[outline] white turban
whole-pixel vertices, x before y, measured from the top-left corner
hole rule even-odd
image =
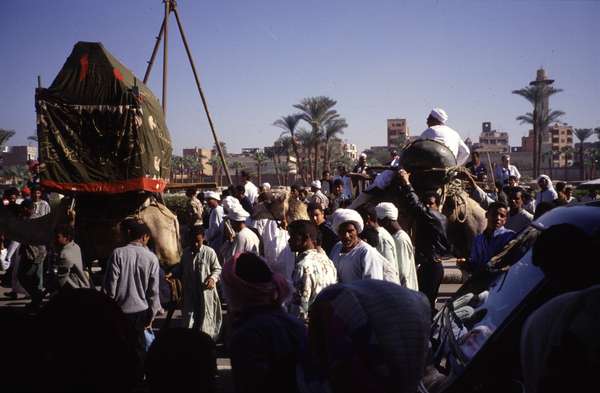
[[[443,124],[445,124],[446,123],[448,119],[448,115],[447,114],[443,109],[439,108],[435,108],[431,111],[430,115],[439,121]]]
[[[312,180],[311,187],[313,187],[319,189],[321,189],[321,182],[318,180],[314,180],[313,182]]]
[[[356,227],[358,233],[361,233],[364,227],[364,223],[362,218],[358,212],[352,209],[340,209],[335,210],[333,214],[333,228],[335,232],[339,235],[339,227],[343,224],[347,222],[352,222]]]
[[[220,194],[214,191],[206,191],[204,194],[204,199],[214,199],[218,201],[220,201]]]
[[[382,219],[387,218],[394,220],[397,220],[398,216],[398,210],[394,204],[389,202],[383,202],[378,204],[375,208],[376,214],[378,219]]]
[[[234,210],[238,206],[243,209],[239,200],[236,198],[232,196],[228,196],[223,199],[222,205],[226,212],[227,213]]]
[[[265,190],[270,190],[271,188],[271,187],[270,183],[266,182],[265,181],[262,185],[262,188]]]
[[[366,153],[361,153],[360,156],[362,158],[367,158],[367,157]]]
[[[243,222],[251,215],[240,205],[236,205],[227,213],[227,217],[232,221]]]

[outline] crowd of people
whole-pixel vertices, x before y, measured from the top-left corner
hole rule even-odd
[[[16,318],[11,311],[1,311],[15,320],[9,325],[15,335],[33,334],[32,329],[21,329],[33,320],[50,325],[26,350],[53,363],[44,373],[47,385],[37,380],[14,386],[15,392],[33,387],[43,390],[131,390],[143,380],[150,391],[183,390],[188,382],[200,391],[214,391],[215,343],[223,339],[230,356],[236,392],[281,391],[385,391],[414,392],[423,374],[428,351],[430,323],[444,274],[442,261],[451,255],[453,247],[448,237],[448,219],[441,212],[440,195],[433,190],[419,195],[411,183],[411,174],[399,167],[398,152],[392,151],[386,180],[371,182],[391,187],[414,222],[414,228],[403,227],[396,204],[386,201],[355,210],[348,208],[360,192],[369,190],[366,155],[362,155],[351,173],[341,166],[334,177],[327,171],[308,187],[292,185],[287,204],[302,207],[307,216],[289,221],[285,217],[256,217],[259,206],[272,203],[276,192],[267,182],[257,187],[243,170],[240,183],[220,192],[189,189],[183,229],[184,251],[179,265],[167,273],[149,246],[152,235],[146,223],[131,218],[120,225],[124,245],[115,249],[104,267],[101,291],[95,291],[92,278],[83,267],[81,253],[69,224],[56,228],[55,244],[47,246],[20,244],[2,235],[2,261],[5,283],[13,287],[10,297],[24,290],[31,298],[28,310],[37,312]],[[535,197],[519,184],[520,174],[507,155],[496,170],[494,190],[482,188],[488,173],[475,152],[464,176],[466,190],[486,211],[486,229],[474,239],[470,257],[458,260],[459,267],[472,274],[486,267],[489,260],[534,219],[553,207],[573,202],[572,189],[541,175]],[[429,116],[423,137],[443,142],[462,166],[471,154],[458,134],[446,125],[447,113],[436,107]],[[26,221],[51,212],[40,188],[33,184],[30,195],[18,202],[18,189],[5,192],[5,209],[12,210]],[[157,315],[164,313],[171,297],[167,277],[180,281],[182,295],[180,327],[165,329],[154,340],[152,327]],[[65,366],[68,377],[58,381],[53,373],[78,356],[112,374],[109,381]],[[46,261],[51,260],[57,277],[54,287],[43,281]],[[47,305],[38,313],[47,292],[55,293]],[[81,348],[86,336],[96,343],[89,348]]]

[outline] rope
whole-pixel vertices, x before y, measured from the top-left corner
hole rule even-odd
[[[456,217],[456,222],[462,224],[466,221],[468,212],[467,205],[467,200],[465,197],[466,194],[463,188],[461,180],[454,179],[444,187],[444,193],[453,201],[454,205],[454,209],[452,215]]]

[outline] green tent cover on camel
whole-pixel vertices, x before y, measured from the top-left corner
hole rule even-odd
[[[99,43],[78,42],[49,89],[40,88],[36,90],[37,129],[41,166],[40,176],[42,186],[63,193],[100,193],[113,194],[134,191],[162,192],[169,178],[172,149],[170,137],[160,103],[149,89]]]

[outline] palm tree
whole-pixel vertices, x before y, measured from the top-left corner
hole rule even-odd
[[[593,130],[590,128],[582,128],[578,129],[574,129],[574,133],[580,142],[579,156],[580,168],[580,180],[584,180],[584,161],[583,157],[584,151],[584,142],[593,134]]]
[[[239,161],[234,161],[230,164],[230,168],[234,170],[235,172],[236,179],[236,183],[239,184],[240,182],[239,172],[242,168],[243,170],[243,164]]]
[[[284,130],[282,135],[289,134],[291,138],[291,142],[295,157],[296,161],[299,165],[299,172],[302,177],[305,184],[306,184],[306,174],[304,173],[303,166],[300,165],[300,157],[298,151],[298,145],[296,133],[298,124],[301,119],[302,115],[300,114],[291,114],[293,115],[283,116],[272,124]]]
[[[38,142],[38,138],[37,134],[33,134],[29,136],[28,135],[27,140],[32,141],[37,143]]]
[[[0,147],[3,147],[8,141],[11,138],[15,135],[15,131],[13,130],[0,128]]]
[[[176,183],[177,176],[177,172],[179,172],[181,176],[183,169],[183,157],[175,155],[172,155],[171,160],[171,169],[172,167],[171,173],[172,181]]]
[[[568,175],[568,169],[569,165],[568,164],[569,160],[572,159],[572,155],[574,151],[573,147],[569,146],[563,146],[560,151],[560,152],[564,157],[565,161],[564,162],[564,179],[566,182]]]
[[[221,161],[218,155],[213,155],[209,160],[209,164],[211,165],[213,173],[213,175],[216,185],[219,186],[220,184]]]
[[[279,159],[278,161],[279,153],[277,143],[277,141],[275,141],[271,149],[266,150],[265,152],[265,156],[273,161],[273,164],[277,179],[278,185],[282,185],[282,182],[279,170]]]
[[[300,129],[297,133],[298,140],[302,146],[305,153],[306,151],[306,157],[308,165],[308,179],[304,181],[306,184],[310,180],[317,179],[314,176],[315,171],[313,167],[313,161],[310,153],[313,149],[318,143],[319,136],[311,131],[304,129]],[[316,167],[316,162],[314,164]]]
[[[330,152],[329,145],[331,138],[337,137],[337,135],[343,133],[343,129],[348,126],[344,118],[336,118],[326,123],[324,128],[325,146],[325,153],[324,168],[330,171]]]
[[[313,178],[318,178],[317,172],[319,157],[319,150],[320,140],[324,133],[323,128],[325,124],[339,117],[339,115],[336,110],[332,109],[336,104],[336,101],[326,96],[320,96],[316,97],[310,97],[302,99],[300,103],[293,106],[302,112],[302,120],[306,121],[311,127],[314,139],[315,161],[313,171]]]
[[[550,96],[563,91],[548,85],[540,84],[531,85],[521,89],[512,91],[512,93],[523,97],[533,105],[533,112],[517,117],[521,124],[526,123],[532,124],[533,128],[534,143],[533,162],[533,171],[534,177],[538,177],[541,158],[541,151],[542,137],[543,133],[550,124],[555,121],[565,113],[561,111],[551,111],[550,108],[544,108],[544,104]]]
[[[1,170],[0,175],[4,178],[11,179],[11,185],[17,185],[27,179],[29,172],[26,166],[22,165],[18,165],[16,166],[12,166],[6,167]]]
[[[258,184],[262,184],[261,177],[262,171],[262,167],[267,159],[267,158],[263,152],[259,151],[257,151],[254,156],[255,162],[256,160],[257,172],[257,180]]]
[[[283,179],[286,186],[288,182],[288,178],[290,171],[291,156],[292,146],[292,140],[290,136],[282,136],[275,142],[278,147],[278,151],[280,155],[282,154],[286,156],[286,162],[281,164],[281,159],[279,165],[279,170],[282,174]],[[297,160],[295,164],[296,169],[298,169]]]

